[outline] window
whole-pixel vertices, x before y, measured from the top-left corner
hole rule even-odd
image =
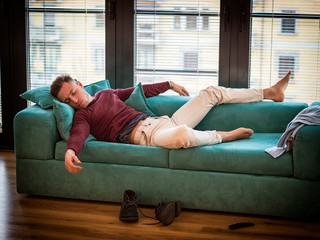
[[[153,57],[154,59],[153,52],[153,46],[147,45],[139,45],[139,49],[138,50],[139,56],[137,57],[138,61],[138,63],[137,64],[140,69],[149,69],[153,67]]]
[[[188,52],[184,53],[184,69],[187,70],[193,70],[193,71],[198,69],[198,52]]]
[[[197,26],[197,16],[191,15],[187,15],[186,18],[186,29],[189,30],[196,30]],[[192,13],[193,12],[197,10],[195,9],[188,9],[188,11]]]
[[[55,25],[55,13],[54,13],[48,12],[50,13],[44,13],[43,17],[44,19],[44,26],[49,27],[54,27]]]
[[[202,29],[205,30],[209,30],[209,17],[207,16],[203,16],[202,19],[203,23],[202,21]]]
[[[131,45],[130,54],[134,53],[134,64],[131,57],[126,69],[134,70],[134,82],[157,82],[171,80],[186,87],[192,95],[208,85],[221,85],[237,87],[268,87],[289,69],[293,70],[292,83],[287,90],[293,96],[292,101],[305,101],[310,102],[319,100],[320,56],[319,47],[320,1],[295,1],[290,2],[281,0],[251,0],[251,7],[241,23],[242,5],[249,6],[249,0],[234,1],[228,11],[228,4],[233,1],[210,0],[196,1],[186,1],[134,0],[134,7],[123,9],[118,7],[115,11],[134,13],[134,34],[128,34],[124,29],[130,29],[124,15],[112,22],[115,38],[116,47],[108,43],[108,55],[115,48],[114,57],[117,61],[105,61],[105,40],[110,34],[106,35],[105,10],[105,0],[72,1],[62,0],[29,0],[27,9],[28,23],[27,49],[28,53],[28,74],[29,88],[49,84],[58,74],[66,72],[85,83],[105,78],[105,65],[111,62],[109,72],[120,73],[119,69],[127,56],[127,49],[119,51],[120,45]],[[122,74],[117,74],[114,87],[126,85],[121,82]],[[220,74],[229,71],[228,76],[221,77]],[[133,35],[133,44],[126,42]],[[225,55],[230,60],[223,61]],[[222,27],[220,32],[220,18]],[[249,70],[249,82],[247,78]]]
[[[55,16],[56,17],[55,13],[51,12],[44,12],[43,14],[44,26],[47,27],[54,27],[56,22]],[[52,8],[56,7],[56,3],[54,2],[44,2],[43,5],[48,8]]]
[[[250,58],[250,65],[249,87],[267,87],[273,84],[279,79],[285,75],[288,70],[292,71],[291,81],[286,91],[287,98],[284,101],[291,101],[311,103],[315,101],[320,101],[320,66],[319,62],[320,56],[320,43],[319,39],[320,33],[319,27],[320,21],[320,1],[289,1],[276,0],[252,1],[251,20],[252,24],[251,29]],[[287,9],[289,5],[291,9]]]
[[[104,28],[105,26],[105,15],[102,11],[102,13],[98,13],[95,15],[96,19],[95,26],[98,28]],[[105,6],[102,5],[98,5],[97,7],[96,5],[96,8],[101,9]]]
[[[282,18],[281,21],[281,33],[284,34],[295,34],[296,32],[296,19],[292,18]],[[280,12],[287,14],[293,14],[297,12],[294,10],[283,10]]]
[[[105,49],[104,46],[94,46],[93,51],[93,57],[94,57],[93,61],[95,64],[95,70],[98,72],[103,72],[105,68],[105,52],[104,54]]]
[[[185,16],[181,16],[182,10],[184,9],[179,8],[175,8],[174,11],[177,15],[173,15],[173,28],[177,30],[197,30],[197,28],[201,28],[198,30],[202,30],[205,31],[209,30],[209,16],[198,16],[197,9],[187,9],[186,12],[187,12],[194,15]],[[203,9],[202,14],[209,11],[209,9]],[[184,24],[182,27],[182,23]],[[185,19],[187,20],[182,20]]]
[[[63,0],[56,1],[42,0],[35,1],[29,0],[27,3],[27,31],[28,79],[28,88],[32,89],[37,87],[51,84],[55,77],[63,73],[67,73],[80,81],[84,84],[88,84],[105,78],[105,2],[104,0],[71,1]]]
[[[173,16],[174,20],[174,29],[181,29],[181,16],[177,15],[175,15]],[[175,8],[175,10],[174,8],[175,12],[179,12],[180,10],[180,8]]]
[[[134,71],[135,83],[140,82],[144,83],[148,82],[173,81],[186,87],[193,96],[209,84],[218,85],[219,54],[220,6],[220,0],[196,1],[163,1],[155,0],[153,1],[135,1],[135,38],[134,42],[135,56],[135,73]]]
[[[281,78],[285,76],[288,71],[291,71],[290,83],[292,83],[294,79],[295,67],[296,66],[295,61],[295,57],[293,56],[279,56],[278,59],[278,78]]]

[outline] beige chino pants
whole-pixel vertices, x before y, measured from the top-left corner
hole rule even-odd
[[[158,117],[150,117],[144,120],[137,130],[134,136],[134,144],[146,146],[157,146],[172,149],[185,148],[189,148],[197,146],[209,145],[221,143],[222,139],[216,130],[206,131],[199,131],[193,129],[206,115],[212,107],[225,103],[245,103],[262,101],[263,97],[263,89],[236,89],[210,86],[202,91],[176,111],[170,119],[168,116]]]

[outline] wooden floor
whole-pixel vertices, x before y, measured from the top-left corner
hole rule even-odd
[[[15,157],[13,151],[0,151],[0,239],[42,239],[46,240],[53,239],[83,239],[87,240],[94,239],[190,239],[252,239],[257,240],[274,239],[320,239],[320,223],[295,221],[286,219],[236,214],[189,210],[183,209],[181,214],[170,226],[156,225],[144,225],[155,221],[140,216],[139,221],[135,223],[123,223],[118,218],[120,204],[112,203],[41,197],[23,195],[16,193],[15,180]],[[238,222],[253,222],[256,226],[233,230],[229,230],[228,225]],[[154,207],[142,207],[143,212],[148,215],[153,215]]]

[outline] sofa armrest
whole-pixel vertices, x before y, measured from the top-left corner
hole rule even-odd
[[[37,159],[54,159],[55,144],[59,140],[60,136],[57,130],[56,122],[53,111],[52,109],[43,109],[36,105],[34,105],[17,113],[14,119],[14,141],[16,157],[18,158]]]
[[[320,126],[303,126],[298,132],[294,141],[293,150],[293,154],[294,176],[297,178],[307,180],[313,180],[320,181]]]

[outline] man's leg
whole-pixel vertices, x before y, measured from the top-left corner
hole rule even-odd
[[[213,106],[218,104],[225,103],[247,102],[258,101],[262,100],[262,98],[271,99],[275,101],[282,101],[284,96],[284,91],[289,80],[289,74],[272,87],[263,90],[243,89],[232,89],[209,87],[208,89],[204,90],[196,97],[183,106],[175,113],[171,119],[155,119],[151,118],[150,120],[155,121],[155,126],[151,128],[146,125],[147,129],[138,129],[135,138],[138,141],[134,144],[140,144],[150,146],[159,146],[172,149],[179,148],[186,148],[205,145],[209,145],[223,142],[232,141],[245,138],[249,138],[253,133],[252,129],[240,128],[228,132],[220,131],[198,131],[193,129],[202,119]],[[144,133],[148,143],[142,143],[139,139],[143,138],[137,134],[138,132]]]
[[[185,124],[190,127],[193,128],[199,123],[214,106],[224,103],[242,103],[262,101],[263,97],[263,90],[251,89],[236,89],[211,86],[201,91],[198,95],[194,97],[179,109],[175,112],[171,118],[172,122],[177,126]]]
[[[167,148],[172,149],[184,148],[188,148],[198,146],[217,144],[222,142],[222,137],[215,130],[211,131],[201,131],[195,130],[185,125],[176,126],[172,122],[169,117],[151,118],[146,119],[138,128],[134,135],[133,143],[138,145],[149,146],[155,146]]]
[[[290,77],[291,72],[288,72],[288,74],[274,85],[272,87],[264,89],[236,89],[220,87],[215,87],[211,86],[203,90],[196,96],[189,101],[179,109],[175,112],[171,118],[172,122],[177,126],[185,124],[190,127],[193,128],[203,119],[213,106],[218,105],[224,103],[241,103],[256,102],[261,101],[264,99],[270,99],[276,101],[283,101],[284,97],[284,92],[288,84]]]
[[[221,143],[222,139],[221,135],[216,132],[218,131],[201,131],[195,130],[185,125],[175,126],[171,124],[162,127],[155,131],[152,139],[152,146],[157,146],[171,149],[188,148],[197,146],[210,145]]]
[[[289,71],[286,75],[285,77],[284,77],[280,80],[274,85],[269,88],[263,89],[264,99],[268,99],[272,100],[276,102],[282,102],[284,99],[285,95],[284,93],[286,89],[290,79],[291,71]]]
[[[253,133],[253,130],[248,128],[240,128],[230,131],[217,131],[217,133],[221,136],[222,140],[222,142],[227,142],[234,141],[236,140],[249,138]]]
[[[291,71],[289,71],[284,78],[283,78],[276,83],[276,84],[269,88],[264,89],[263,91],[264,99],[270,99],[276,102],[282,102],[284,99],[284,93],[290,79]],[[253,130],[246,128],[239,128],[232,131],[225,132],[223,131],[218,131],[218,133],[222,138],[222,142],[227,142],[236,140],[241,139],[248,138],[253,134]]]

